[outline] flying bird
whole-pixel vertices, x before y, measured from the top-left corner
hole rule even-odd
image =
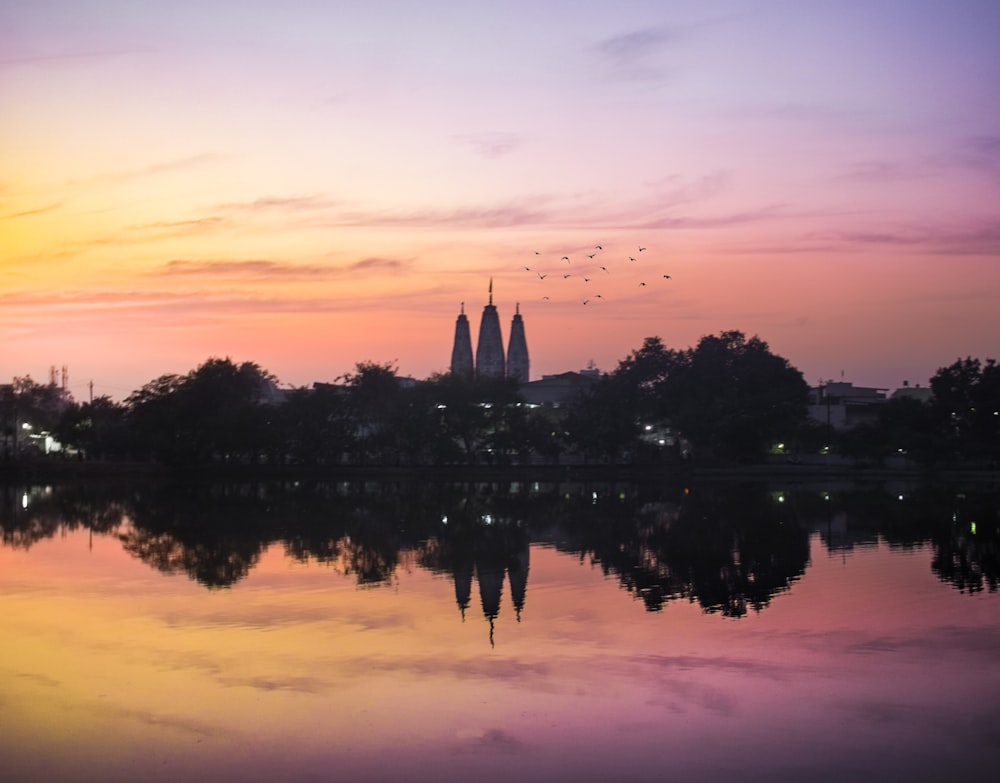
[[[603,248],[601,245],[597,245],[596,247],[595,245],[595,249],[599,250],[603,250]]]
[[[629,256],[628,260],[633,262],[636,261],[636,258]]]
[[[548,274],[543,274],[536,272],[539,278],[544,280],[547,275]]]
[[[608,271],[606,267],[604,266],[600,266],[601,269],[607,273],[608,273]]]
[[[639,252],[645,251],[647,249],[644,247],[640,247],[638,248]]]
[[[573,276],[570,274],[564,274],[563,277],[563,279],[567,279],[568,277]]]
[[[592,259],[597,255],[595,254],[589,254],[586,256],[590,259]]]
[[[646,285],[646,283],[644,282],[640,282],[639,285],[641,287],[645,287]]]
[[[671,279],[671,276],[667,274],[664,274],[663,277],[665,279]]]
[[[565,260],[565,261],[569,262],[570,260],[568,256],[563,256],[561,260]]]
[[[527,271],[531,271],[530,267],[526,266],[524,266],[524,269]]]

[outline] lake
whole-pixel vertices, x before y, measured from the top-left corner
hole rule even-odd
[[[731,781],[943,780],[995,770],[1000,764],[1000,502],[997,486],[830,482],[784,486],[754,483],[410,482],[150,483],[0,485],[0,778],[4,781]]]

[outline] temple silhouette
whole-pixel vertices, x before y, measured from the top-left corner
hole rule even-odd
[[[464,311],[463,301],[456,323],[450,369],[453,374],[471,378],[510,378],[526,384],[529,380],[529,357],[523,320],[517,303],[510,330],[508,350],[505,354],[498,312],[493,302],[493,282],[490,278],[488,302],[483,309],[474,361],[469,321]]]

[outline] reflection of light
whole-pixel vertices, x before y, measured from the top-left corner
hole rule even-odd
[[[973,520],[970,525],[970,530],[971,534],[975,535],[976,533],[976,524]]]
[[[443,524],[447,524],[448,522],[448,518],[447,514],[443,514],[441,518],[442,525]]]
[[[898,500],[900,501],[904,500],[904,496],[905,495],[901,494],[899,495],[898,496]]]
[[[28,507],[28,494],[24,493],[22,497],[22,508],[25,509]]]
[[[785,502],[785,497],[783,494],[779,494],[777,497],[778,502],[781,503]]]
[[[483,523],[487,525],[492,525],[494,521],[493,515],[487,514],[483,514],[482,519]]]
[[[648,432],[652,430],[652,425],[648,424],[646,426],[645,424],[644,430]]]
[[[822,498],[827,501],[830,499],[830,495],[828,491],[824,491],[822,494]]]
[[[665,445],[665,440],[661,438],[661,439],[658,440],[658,444],[661,446]]]

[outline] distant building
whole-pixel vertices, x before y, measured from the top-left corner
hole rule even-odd
[[[826,383],[810,389],[808,411],[809,417],[816,422],[828,425],[832,430],[845,431],[864,423],[874,422],[878,415],[879,406],[885,403],[887,390],[882,388],[858,387],[849,382],[840,381]]]
[[[889,399],[901,399],[905,398],[914,399],[925,403],[930,402],[933,398],[933,390],[929,387],[922,387],[919,383],[914,386],[910,386],[909,381],[903,380],[903,386],[895,390]]]
[[[588,369],[577,372],[568,372],[544,376],[539,380],[530,382],[522,385],[520,391],[527,404],[558,406],[569,402],[590,387],[600,379],[600,373],[595,369]]]
[[[509,342],[509,353],[505,353],[498,312],[493,302],[493,282],[491,278],[489,286],[489,297],[481,318],[474,361],[469,323],[462,304],[460,313],[456,321],[450,368],[451,373],[465,377],[490,378],[512,378],[525,385],[530,379],[530,363],[523,318],[520,313],[518,304],[512,321]]]

